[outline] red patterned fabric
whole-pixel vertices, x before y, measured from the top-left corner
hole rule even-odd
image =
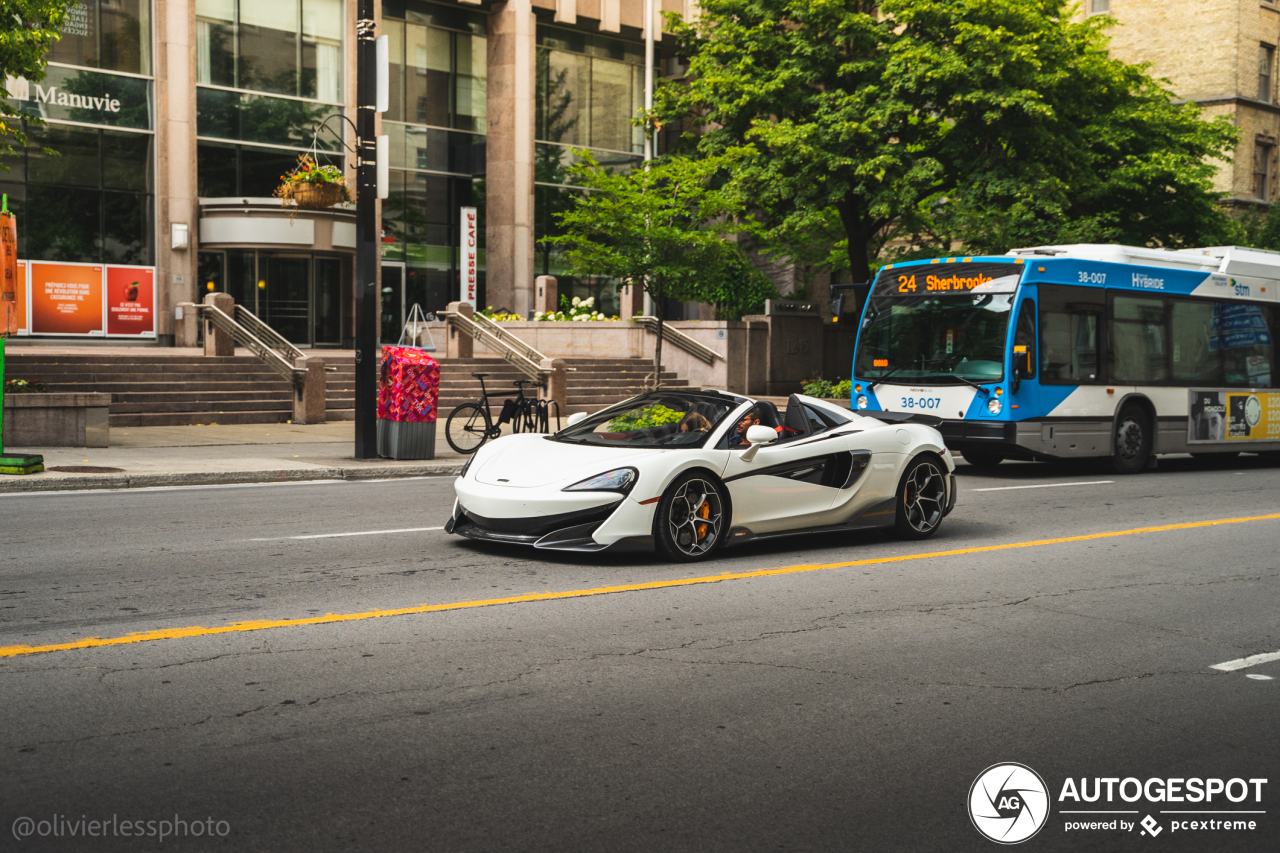
[[[416,423],[436,423],[439,393],[440,365],[421,349],[385,345],[382,349],[382,358],[377,417],[386,420]]]

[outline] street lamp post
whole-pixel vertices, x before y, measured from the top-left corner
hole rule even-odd
[[[357,198],[356,205],[357,245],[355,271],[355,459],[377,458],[377,423],[376,416],[378,355],[377,266],[379,242],[376,226],[376,159],[375,118],[377,94],[377,57],[373,0],[359,0],[357,28]]]

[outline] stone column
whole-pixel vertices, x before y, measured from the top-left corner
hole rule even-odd
[[[313,356],[295,359],[294,366],[306,370],[301,385],[295,387],[292,423],[306,425],[324,423],[326,418],[326,379],[325,362],[323,358]]]
[[[198,234],[195,163],[196,145],[194,121],[196,52],[194,48],[195,17],[193,0],[167,0],[155,5],[154,29],[156,48],[153,63],[156,80],[156,245],[155,249],[157,303],[155,307],[156,331],[161,344],[174,345],[177,332],[173,307],[196,298],[195,265]],[[188,226],[188,246],[184,249],[172,249],[171,226],[176,223]]]
[[[487,196],[486,219],[486,303],[526,317],[533,305],[534,213],[535,46],[536,32],[531,0],[508,0],[494,3],[490,12],[487,45],[487,101],[486,176]]]
[[[448,326],[446,354],[447,358],[469,359],[473,357],[474,345],[473,339],[450,323]],[[446,307],[445,314],[458,313],[470,320],[474,310],[470,304],[465,302],[450,302]]]
[[[233,338],[228,334],[218,329],[210,322],[206,322],[204,342],[204,356],[208,357],[212,356],[219,357],[234,356],[235,343]],[[234,318],[234,299],[227,293],[210,293],[205,296],[204,304],[213,306],[228,316]]]
[[[175,310],[182,312],[182,317],[177,319],[175,311],[175,347],[196,347],[199,333],[197,307],[193,302],[179,302]]]
[[[564,359],[554,358],[545,358],[540,362],[540,367],[547,372],[546,385],[538,390],[540,398],[549,401],[555,401],[556,406],[552,406],[549,415],[549,426],[552,431],[556,431],[556,410],[558,409],[561,426],[568,417],[567,363]]]
[[[627,320],[632,316],[644,316],[644,291],[642,287],[632,284],[624,287],[619,291],[620,317]]]
[[[536,312],[553,313],[558,310],[558,285],[557,280],[554,276],[544,275],[535,278],[535,296],[533,310]]]

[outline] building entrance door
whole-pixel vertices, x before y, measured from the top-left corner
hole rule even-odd
[[[381,267],[380,340],[382,344],[396,344],[400,339],[405,320],[405,263],[383,262]]]
[[[259,296],[260,318],[293,344],[310,345],[310,313],[309,309],[311,260],[310,256],[294,256],[263,254],[259,256],[260,290]]]

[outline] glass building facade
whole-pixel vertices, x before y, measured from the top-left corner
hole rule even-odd
[[[0,173],[0,188],[18,217],[18,256],[29,260],[146,265],[155,263],[154,100],[151,53],[152,32],[150,0],[85,0],[70,10],[62,38],[47,54],[49,65],[43,81],[9,80],[7,95],[25,116],[44,119],[43,127],[22,120],[29,146],[5,163],[9,171]]]
[[[575,193],[567,168],[580,159],[574,150],[586,148],[597,162],[617,170],[630,170],[643,159],[643,133],[632,121],[643,110],[644,58],[642,43],[540,24],[537,29],[536,79],[535,240],[556,234],[557,215],[571,207]],[[606,279],[577,279],[563,269],[554,243],[535,243],[537,275],[556,275],[561,296],[594,297],[596,309],[610,315],[619,312],[616,282]]]
[[[345,6],[341,0],[196,0],[195,38],[198,195],[202,198],[262,198],[272,196],[283,176],[307,156],[322,165],[345,166],[344,145],[352,139],[345,122]],[[199,252],[197,278],[204,291],[225,291],[294,343],[323,347],[348,344],[341,284],[343,259],[333,254],[230,248]]]
[[[389,38],[390,106],[383,115],[382,132],[390,138],[390,195],[383,203],[383,291],[383,340],[395,340],[407,313],[415,303],[430,313],[459,298],[459,254],[460,208],[476,207],[479,215],[478,304],[485,306],[484,224],[487,37],[487,15],[475,10],[411,0],[385,0],[382,31]]]

